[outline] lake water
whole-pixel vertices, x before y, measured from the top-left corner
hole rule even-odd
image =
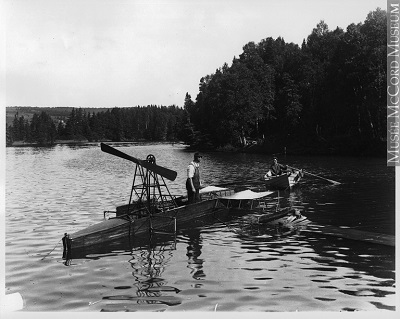
[[[281,235],[272,229],[255,225],[251,215],[233,216],[226,220],[209,219],[179,230],[176,236],[165,236],[153,239],[139,238],[129,243],[121,241],[83,255],[66,264],[62,257],[61,238],[65,232],[72,233],[102,220],[104,211],[128,202],[135,165],[129,161],[101,152],[99,144],[78,146],[59,145],[52,148],[19,147],[6,149],[5,280],[7,294],[19,292],[24,300],[24,311],[63,312],[135,311],[158,312],[205,311],[270,311],[274,312],[343,311],[385,311],[390,315],[396,308],[395,265],[395,248],[315,234],[301,230]],[[395,169],[386,167],[385,159],[367,159],[348,157],[315,157],[281,156],[280,161],[342,183],[338,186],[307,174],[294,189],[272,196],[269,203],[272,208],[279,201],[281,207],[292,205],[302,207],[304,215],[316,225],[329,225],[395,235]],[[270,160],[269,156],[252,154],[204,153],[202,161],[202,179],[204,184],[215,185],[239,180],[248,187],[256,187]],[[186,167],[194,155],[181,145],[158,144],[152,145],[130,144],[111,144],[122,151],[143,160],[149,154],[156,156],[157,164],[178,171],[178,178],[173,182],[167,181],[172,194],[185,194]]]

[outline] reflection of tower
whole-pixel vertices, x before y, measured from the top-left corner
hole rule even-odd
[[[192,277],[197,280],[199,280],[206,276],[203,271],[203,259],[198,258],[201,254],[201,248],[202,248],[200,235],[200,231],[197,229],[192,229],[188,235],[189,237],[189,244],[187,248],[188,266],[191,270]]]
[[[180,291],[173,287],[166,286],[166,281],[161,276],[168,262],[172,257],[172,250],[165,246],[159,246],[153,247],[149,246],[147,250],[140,248],[136,251],[132,251],[132,259],[129,261],[133,269],[132,274],[136,280],[134,284],[137,288],[136,296],[143,297],[138,299],[138,303],[154,303],[154,299],[145,299],[149,297],[160,297],[163,291],[172,291],[176,293]]]

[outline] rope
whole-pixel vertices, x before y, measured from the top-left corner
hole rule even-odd
[[[40,260],[43,260],[51,254],[62,240],[63,239],[62,237],[59,241],[51,251],[45,256]]]

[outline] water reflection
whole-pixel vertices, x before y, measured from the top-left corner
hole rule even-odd
[[[189,243],[187,247],[187,251],[186,255],[188,258],[188,268],[191,269],[190,273],[194,279],[199,280],[203,279],[206,276],[203,270],[203,265],[204,259],[198,258],[201,254],[202,244],[201,235],[201,231],[198,229],[194,229],[187,233],[187,235],[189,238]]]
[[[138,282],[139,290],[140,290],[144,287],[140,286],[145,282],[145,286],[149,286],[147,283],[151,281],[157,282],[160,281],[155,279],[160,277],[164,270],[165,265],[172,256],[170,253],[171,249],[167,250],[165,246],[155,247],[148,246],[147,250],[145,249],[136,250],[132,252],[132,257],[129,261],[133,270],[132,274],[135,278],[135,281]]]
[[[291,286],[285,288],[296,289],[303,287],[315,287],[309,297],[321,301],[341,305],[343,311],[356,311],[363,310],[362,306],[355,300],[354,306],[346,305],[347,296],[360,297],[378,309],[395,310],[394,301],[395,293],[394,248],[377,245],[366,246],[353,241],[335,240],[308,237],[301,233],[288,236],[281,240],[274,238],[246,237],[241,239],[243,249],[250,257],[246,261],[254,267],[248,270],[259,271],[259,278],[280,278],[284,272],[292,272]],[[263,275],[264,270],[276,272],[274,276],[270,277]]]
[[[394,266],[394,249],[298,231],[282,234],[273,228],[261,227],[252,222],[253,215],[237,215],[212,217],[189,225],[190,229],[179,234],[176,247],[172,249],[173,239],[158,240],[152,245],[137,238],[126,240],[73,256],[73,264],[69,258],[62,260],[60,250],[49,253],[67,230],[80,230],[102,219],[104,210],[112,210],[118,205],[126,202],[132,180],[132,165],[120,159],[107,156],[100,151],[98,146],[58,146],[54,148],[7,148],[6,197],[6,288],[9,293],[21,291],[29,311],[164,311],[172,306],[179,311],[260,311],[315,311],[394,310]],[[268,207],[274,208],[278,199],[281,207],[299,206],[314,224],[344,226],[367,231],[394,234],[395,217],[394,174],[378,159],[288,157],[285,161],[290,165],[304,168],[316,174],[342,182],[338,187],[306,175],[291,192],[282,192],[271,198]],[[253,154],[235,154],[205,153],[202,164],[204,183],[212,185],[240,180],[249,182],[244,186],[256,187],[260,176],[269,161],[266,156]],[[174,195],[184,194],[185,170],[193,155],[181,147],[121,144],[121,150],[138,158],[145,158],[150,152],[156,156],[158,164],[177,170],[178,178],[170,184]],[[49,254],[44,261],[37,262],[44,254]],[[60,264],[68,260],[70,266],[65,267]]]
[[[160,245],[152,240],[148,242],[147,247],[141,246],[133,249],[131,253],[131,257],[128,261],[132,269],[131,273],[134,279],[133,285],[115,286],[114,289],[118,291],[132,289],[136,290],[134,294],[124,294],[110,295],[103,297],[103,300],[118,302],[118,303],[109,304],[102,308],[102,311],[136,311],[137,309],[133,307],[132,302],[137,305],[164,305],[173,306],[181,303],[181,299],[173,296],[181,291],[178,288],[167,285],[167,281],[162,276],[170,261],[176,248],[176,243],[173,241],[166,245]],[[124,303],[128,300],[128,304]]]
[[[389,280],[394,284],[395,275],[394,271],[395,267],[395,248],[393,247],[376,244],[366,244],[362,242],[337,238],[324,238],[324,236],[313,237],[311,234],[302,234],[303,237],[307,237],[311,247],[312,247],[318,256],[313,259],[323,264],[335,267],[344,267],[351,268],[356,272],[362,274],[366,274],[384,279],[384,281]]]

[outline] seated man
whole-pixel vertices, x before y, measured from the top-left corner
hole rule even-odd
[[[273,162],[270,167],[270,171],[272,176],[278,176],[282,174],[287,172],[287,166],[285,166],[281,164],[279,164],[276,157],[273,157]]]

